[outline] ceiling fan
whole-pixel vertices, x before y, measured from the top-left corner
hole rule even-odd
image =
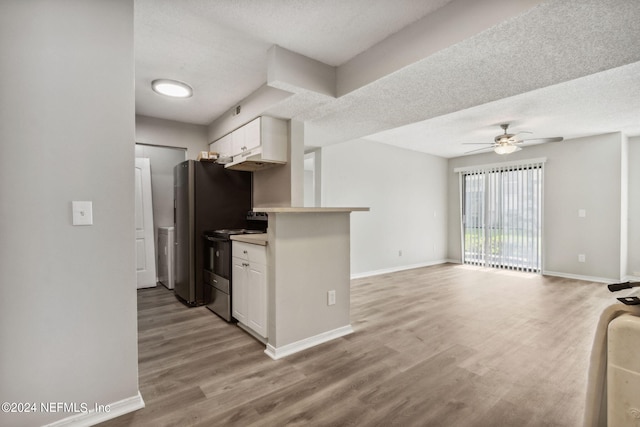
[[[498,154],[509,154],[521,150],[521,145],[526,142],[535,141],[540,143],[553,142],[558,142],[563,140],[563,137],[540,138],[522,139],[517,138],[517,136],[525,133],[529,134],[533,132],[523,131],[516,133],[508,133],[509,124],[502,124],[499,126],[503,129],[504,133],[495,137],[493,143],[465,143],[465,145],[490,145],[490,147],[486,147],[464,153],[467,154],[484,150],[493,149]]]

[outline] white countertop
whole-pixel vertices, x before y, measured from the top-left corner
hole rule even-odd
[[[364,211],[368,211],[371,209],[367,207],[254,207],[253,211],[257,212],[276,213],[322,213],[343,212]]]
[[[268,241],[267,234],[265,233],[258,234],[239,234],[230,236],[231,240],[236,241],[259,245],[266,246]]]

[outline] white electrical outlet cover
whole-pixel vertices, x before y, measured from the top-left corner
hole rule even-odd
[[[72,225],[93,225],[92,212],[92,201],[72,201]]]
[[[328,291],[327,296],[327,303],[328,305],[332,305],[336,304],[336,295],[335,290],[330,290],[332,291]]]

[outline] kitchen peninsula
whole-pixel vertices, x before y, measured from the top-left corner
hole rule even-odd
[[[292,207],[254,207],[254,211],[268,213],[267,249],[268,315],[268,339],[265,353],[275,360],[294,353],[353,332],[350,322],[350,213],[356,211],[368,211],[370,208],[314,208]]]

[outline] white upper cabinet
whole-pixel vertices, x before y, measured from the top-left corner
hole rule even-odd
[[[210,151],[219,153],[223,157],[229,157],[233,156],[232,141],[232,134],[228,134],[210,144]]]
[[[242,155],[260,146],[261,144],[261,128],[262,118],[258,117],[244,126],[231,133],[232,141],[232,145],[233,149],[232,152],[234,156],[238,155]]]
[[[249,171],[255,171],[286,163],[288,154],[288,128],[285,120],[265,116],[257,118],[231,133],[232,141],[233,162],[226,165],[226,168]]]

